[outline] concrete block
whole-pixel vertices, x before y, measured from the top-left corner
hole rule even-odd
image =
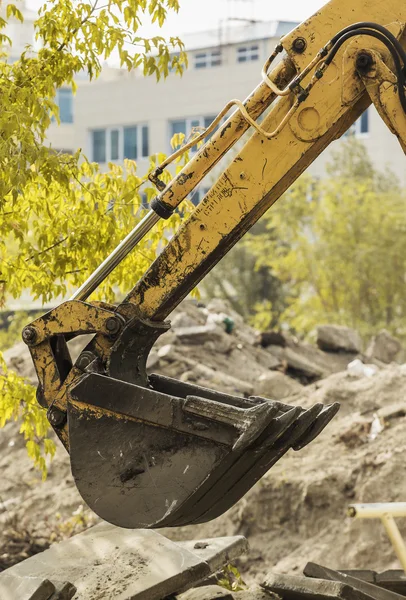
[[[202,587],[191,589],[177,598],[180,600],[234,600],[233,594],[229,591],[217,585],[211,585]]]
[[[339,582],[345,584],[366,595],[377,600],[403,600],[402,596],[389,590],[381,588],[374,584],[351,576],[341,572],[330,569],[314,563],[308,563],[304,570],[304,574],[308,577],[313,577],[326,580]]]
[[[47,579],[39,577],[25,578],[18,580],[16,580],[14,576],[8,574],[9,569],[3,572],[0,581],[0,596],[1,600],[49,600],[56,590],[55,585]]]
[[[349,586],[336,581],[328,581],[320,579],[313,579],[302,576],[290,576],[270,573],[261,585],[263,589],[276,593],[284,600],[330,600],[334,599],[349,600],[367,600],[369,597],[355,590]]]
[[[376,574],[376,584],[382,587],[395,592],[403,596],[406,596],[406,573],[402,570],[389,570],[384,572]]]
[[[352,353],[359,353],[362,349],[362,341],[359,333],[355,330],[348,327],[333,325],[325,325],[317,327],[317,345],[321,350],[337,352],[338,351],[342,351]]]
[[[46,579],[53,581],[64,579],[70,581],[78,589],[73,600],[160,600],[165,597],[193,586],[246,550],[248,542],[240,536],[189,542],[183,545],[171,541],[155,531],[149,530],[126,530],[102,523],[77,536],[53,546],[45,552],[36,555],[0,573],[0,600],[51,600],[46,597],[31,598],[26,592],[20,593],[18,588],[35,578],[41,582]],[[53,600],[70,600],[65,589],[65,596],[56,596]],[[55,585],[51,593],[55,593]]]
[[[340,572],[345,574],[370,583],[373,583],[378,586],[392,591],[406,597],[406,573],[400,569],[398,570],[390,570],[380,573],[370,570],[340,570]]]

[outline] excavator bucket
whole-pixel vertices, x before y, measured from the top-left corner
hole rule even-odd
[[[257,397],[243,399],[157,375],[150,376],[148,388],[96,373],[89,373],[71,390],[68,411],[69,440],[72,472],[78,489],[86,503],[102,518],[120,527],[133,528],[153,528],[201,523],[216,518],[232,506],[291,448],[298,450],[314,439],[338,411],[339,405],[316,404],[307,409]]]

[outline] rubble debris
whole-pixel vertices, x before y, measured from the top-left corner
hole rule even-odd
[[[406,596],[406,573],[402,570],[390,570],[380,573],[375,573],[375,578],[374,583],[379,586],[384,588],[395,592],[404,596]]]
[[[366,443],[370,434],[371,428],[371,422],[367,420],[356,422],[350,424],[349,428],[344,430],[339,436],[339,440],[342,442],[350,449],[356,448],[358,446]]]
[[[286,336],[285,338],[284,334],[278,331],[274,331],[269,331],[260,332],[258,337],[261,347],[266,348],[271,345],[285,347],[287,343]]]
[[[20,600],[30,600],[33,598],[36,600],[48,600],[56,590],[55,586],[50,580],[37,577],[27,578],[20,581],[14,581],[11,578],[9,584],[7,575],[3,575],[4,580],[2,584],[0,579],[0,597],[4,600],[13,600],[17,598]]]
[[[332,582],[339,582],[359,592],[360,597],[369,597],[368,596],[377,600],[403,600],[402,596],[392,591],[379,587],[372,583],[358,579],[357,578],[333,569],[328,568],[321,565],[309,562],[304,569],[304,574],[310,578],[316,578],[312,581],[317,581],[324,580]]]
[[[186,345],[201,345],[210,342],[215,345],[210,347],[213,348],[220,353],[226,353],[231,349],[233,342],[233,338],[213,322],[205,325],[199,326],[177,328],[173,328],[173,331],[180,342]]]
[[[293,379],[282,373],[274,370],[273,372],[265,373],[259,377],[258,384],[255,389],[256,395],[276,400],[282,400],[296,393],[300,393],[303,387],[302,385]]]
[[[308,563],[304,570],[305,576],[296,576],[273,574],[269,574],[266,580],[262,585],[263,588],[280,594],[284,600],[318,600],[326,600],[336,598],[344,600],[403,600],[402,596],[369,582],[353,577],[342,572],[329,569],[313,563]]]
[[[326,351],[356,353],[360,353],[362,349],[362,341],[358,332],[352,328],[336,325],[324,325],[317,327],[317,344],[320,349]]]
[[[250,587],[249,589],[238,591],[230,591],[217,585],[213,585],[190,589],[187,593],[177,596],[177,600],[282,600],[273,593],[257,587]]]
[[[364,364],[360,359],[356,359],[351,361],[347,366],[348,373],[352,376],[357,377],[371,377],[375,375],[379,370],[377,366],[373,364]]]
[[[394,337],[386,330],[381,330],[372,340],[366,351],[366,356],[369,358],[373,358],[385,363],[390,363],[394,361],[402,349],[402,345],[400,341]]]
[[[75,600],[95,600],[102,597],[120,600],[157,600],[188,589],[247,550],[247,541],[240,536],[211,539],[206,539],[207,546],[204,550],[195,549],[196,540],[188,543],[175,543],[153,530],[131,530],[123,529],[104,523],[100,524],[68,540],[55,544],[44,552],[28,559],[0,574],[0,586],[2,600],[17,600],[13,593],[17,587],[34,579],[54,581],[59,579],[61,573],[72,582],[76,589]],[[30,600],[31,596],[19,594],[18,600]]]
[[[235,322],[232,332],[227,334],[223,325],[217,323],[222,335],[233,343],[228,353],[219,353],[213,340],[202,344],[185,344],[171,330],[160,337],[152,350],[148,363],[149,373],[154,372],[233,394],[248,395],[263,395],[260,387],[268,377],[280,372],[300,387],[285,402],[306,408],[315,403],[341,402],[341,410],[321,436],[301,453],[290,452],[232,509],[215,521],[194,526],[192,535],[203,538],[241,533],[249,538],[251,553],[237,564],[246,581],[261,580],[271,564],[279,572],[297,573],[308,560],[323,561],[328,552],[329,564],[335,568],[358,568],[371,564],[377,571],[397,567],[390,542],[379,537],[382,525],[373,523],[367,528],[344,518],[347,502],[380,502],[384,489],[386,501],[403,501],[406,496],[406,479],[402,476],[406,451],[405,426],[406,365],[378,363],[379,369],[373,377],[354,377],[347,372],[347,365],[357,358],[368,363],[378,361],[355,353],[326,351],[286,336],[286,347],[273,344],[264,349],[258,342],[258,334],[226,302],[216,300],[204,307],[188,299],[171,316],[174,328],[206,326],[209,314],[226,314]],[[57,453],[49,468],[49,478],[42,484],[27,455],[18,424],[10,423],[0,430],[0,557],[6,545],[4,525],[12,513],[27,520],[43,532],[62,527],[82,502],[72,480],[68,456],[56,438]],[[26,344],[19,344],[5,354],[21,374],[35,381],[31,359]],[[386,426],[374,440],[367,442],[375,412]],[[191,527],[165,531],[165,535],[183,540],[191,537]],[[295,370],[295,360],[306,359],[301,370]],[[83,340],[68,342],[76,348],[83,346]],[[311,370],[307,376],[303,368]]]
[[[278,357],[280,361],[285,361],[287,365],[287,372],[292,375],[305,382],[311,382],[326,375],[325,370],[306,357],[306,352],[302,352],[300,346],[294,349],[290,347],[282,348],[278,346],[269,346],[266,350]]]
[[[379,409],[377,413],[380,419],[384,422],[404,417],[406,416],[406,407],[404,399],[397,404],[392,405]]]
[[[49,547],[49,541],[43,536],[35,535],[35,532],[18,522],[15,516],[4,523],[2,533],[3,542],[0,548],[0,572],[24,560],[29,557],[44,551]]]
[[[228,590],[217,585],[211,585],[202,587],[194,588],[179,596],[178,597],[179,600],[234,600],[233,594]]]
[[[340,570],[341,573],[351,576],[366,582],[372,583],[380,587],[387,589],[403,596],[406,596],[406,572],[400,569],[392,569],[379,573],[375,571],[362,569],[352,569],[348,570]]]
[[[372,441],[376,439],[376,438],[384,429],[385,428],[383,423],[377,413],[374,413],[373,418],[373,422],[372,420],[370,431],[368,435],[368,441]]]
[[[350,600],[367,600],[368,597],[360,595],[348,586],[336,581],[327,581],[320,579],[312,579],[302,576],[290,576],[271,573],[261,585],[265,590],[274,592],[285,600]]]

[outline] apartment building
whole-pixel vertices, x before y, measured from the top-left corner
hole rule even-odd
[[[182,77],[172,74],[164,81],[156,83],[154,79],[121,71],[119,76],[110,81],[102,80],[80,87],[74,102],[72,131],[73,148],[80,147],[90,159],[105,165],[108,161],[121,162],[125,157],[137,160],[141,171],[145,170],[148,155],[159,152],[170,153],[170,140],[174,133],[183,132],[188,136],[194,127],[206,127],[225,104],[232,98],[244,99],[260,82],[262,65],[282,36],[295,27],[295,22],[262,22],[184,36],[189,58],[189,67]],[[387,129],[375,110],[372,106],[352,127],[351,132],[363,141],[374,164],[379,168],[389,167],[406,186],[406,172],[403,153],[396,139]],[[332,151],[340,145],[340,140],[333,143],[311,167],[309,172],[318,177],[323,177]]]
[[[187,137],[194,127],[205,128],[231,98],[245,99],[260,81],[262,65],[280,39],[298,24],[293,22],[274,22],[248,22],[234,26],[224,23],[215,30],[182,36],[189,55],[189,66],[182,77],[171,73],[166,80],[157,83],[153,77],[145,78],[138,72],[129,73],[123,69],[106,67],[98,80],[89,83],[85,74],[78,78],[78,91],[74,97],[69,87],[57,90],[57,99],[60,109],[61,124],[53,123],[48,132],[49,143],[57,150],[72,152],[80,147],[88,158],[101,164],[103,169],[111,162],[121,163],[126,158],[136,160],[141,173],[147,169],[149,155],[160,152],[171,153],[170,140],[174,133],[184,132]],[[406,173],[404,155],[396,139],[388,130],[372,106],[351,128],[352,133],[363,141],[376,168],[389,167],[406,187]],[[342,142],[338,139],[309,167],[312,174],[321,178],[325,175],[327,163],[333,150],[338,148]],[[30,29],[28,24],[24,30],[26,38]],[[28,22],[32,21],[32,13],[28,11]],[[12,34],[23,38],[21,31]]]

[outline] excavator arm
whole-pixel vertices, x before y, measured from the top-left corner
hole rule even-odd
[[[23,340],[28,344],[39,380],[38,401],[47,411],[49,421],[69,453],[75,483],[87,504],[104,519],[122,527],[166,527],[203,522],[217,517],[239,500],[288,449],[300,450],[320,433],[338,410],[338,405],[315,405],[308,410],[257,397],[244,399],[145,372],[148,353],[158,337],[170,327],[167,316],[332,141],[340,137],[372,102],[391,131],[398,137],[402,148],[406,150],[406,8],[403,0],[331,0],[325,7],[283,39],[264,66],[260,84],[244,102],[232,100],[203,135],[211,133],[233,104],[237,109],[193,156],[181,173],[166,186],[159,177],[179,151],[149,175],[159,191],[148,214],[70,299],[23,329]],[[129,294],[118,306],[86,301],[89,295],[160,218],[168,218],[184,199],[249,129],[251,135],[200,203]],[[73,365],[66,341],[84,333],[96,334]],[[283,54],[282,60],[272,69],[277,54]],[[259,126],[258,118],[265,114]]]

